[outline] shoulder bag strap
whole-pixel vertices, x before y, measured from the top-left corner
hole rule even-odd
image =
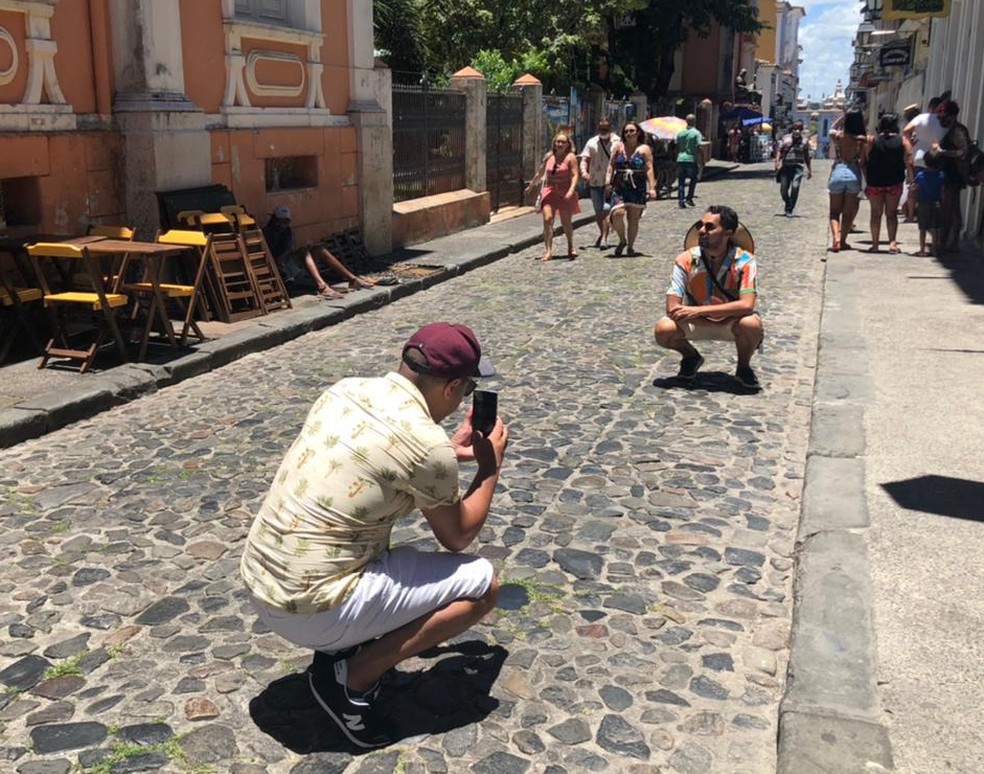
[[[703,253],[701,250],[701,260],[707,273],[708,273],[712,280],[714,285],[721,294],[729,301],[734,301],[738,300],[738,296],[733,294],[733,292],[724,288],[718,278],[712,270],[710,265]],[[735,249],[735,254],[732,258],[733,262],[737,257],[737,249]]]

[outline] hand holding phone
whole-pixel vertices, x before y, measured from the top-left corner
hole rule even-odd
[[[498,414],[497,403],[497,392],[482,390],[475,390],[473,394],[473,408],[471,420],[473,429],[477,430],[487,437],[491,433],[495,426]]]

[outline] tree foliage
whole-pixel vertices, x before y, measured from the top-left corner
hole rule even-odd
[[[375,0],[377,44],[392,69],[411,69],[446,76],[469,64],[483,72],[498,89],[509,79],[529,71],[543,82],[546,90],[564,91],[573,83],[595,83],[619,95],[639,87],[652,98],[663,96],[673,75],[673,55],[691,33],[706,36],[716,22],[740,32],[760,29],[752,0],[524,0]],[[635,22],[627,26],[615,25],[616,19]]]

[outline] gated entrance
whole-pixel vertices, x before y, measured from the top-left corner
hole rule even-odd
[[[393,155],[394,201],[399,202],[465,188],[465,122],[466,96],[460,92],[430,88],[425,80],[414,75],[415,83],[394,83],[392,90],[393,116]]]
[[[490,198],[490,209],[494,212],[505,206],[520,206],[523,202],[523,97],[517,92],[487,94],[487,121],[486,180]]]

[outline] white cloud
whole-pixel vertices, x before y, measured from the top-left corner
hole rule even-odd
[[[823,94],[832,94],[838,78],[846,88],[853,59],[852,43],[860,20],[860,3],[855,0],[800,0],[795,4],[806,8],[807,14],[799,23],[799,42],[802,47],[802,63],[800,67],[800,95],[805,98],[808,93],[814,99],[820,99]]]

